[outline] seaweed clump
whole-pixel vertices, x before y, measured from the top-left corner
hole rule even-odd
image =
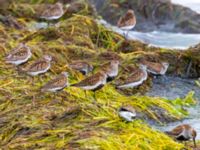
[[[180,102],[174,103],[163,98],[142,96],[139,94],[133,95],[133,91],[117,91],[112,83],[107,85],[101,90],[97,92],[95,104],[92,92],[88,92],[86,97],[83,90],[73,87],[69,87],[54,96],[50,93],[40,93],[40,87],[57,74],[63,71],[68,71],[70,75],[70,83],[74,83],[79,81],[84,78],[82,74],[70,69],[67,64],[74,60],[83,59],[91,62],[96,68],[107,59],[114,57],[120,59],[124,68],[131,64],[135,65],[138,59],[142,57],[155,60],[166,59],[171,63],[174,57],[180,57],[181,61],[185,62],[185,59],[191,56],[192,51],[182,52],[174,52],[150,47],[137,41],[128,41],[130,51],[123,52],[123,46],[124,38],[116,33],[107,29],[95,21],[95,16],[91,16],[92,13],[88,3],[84,1],[80,1],[84,7],[77,7],[76,13],[69,16],[66,16],[54,25],[44,29],[37,29],[31,30],[28,28],[31,23],[39,21],[34,17],[26,19],[26,15],[12,15],[18,20],[23,21],[25,27],[19,30],[12,27],[6,28],[5,24],[0,23],[0,60],[0,129],[0,146],[4,149],[69,149],[171,149],[180,149],[185,146],[176,142],[164,134],[151,128],[148,124],[148,119],[160,123],[182,119],[187,115],[182,111],[181,106],[194,104],[194,100],[191,96],[181,103]],[[52,67],[48,73],[41,77],[36,77],[33,86],[30,82],[31,77],[19,71],[14,67],[5,63],[4,57],[10,50],[21,42],[25,43],[32,48],[33,57],[28,64],[44,54],[49,54],[53,56],[53,62]],[[124,104],[131,104],[142,116],[132,123],[127,123],[119,118],[117,112],[119,107]],[[145,87],[150,87],[150,79],[147,85],[147,83],[138,88],[134,93],[141,93]],[[172,62],[171,72],[175,72],[176,68]],[[26,14],[26,9],[21,9],[22,14]],[[32,8],[32,4],[26,4],[27,8]],[[103,57],[105,53],[109,53],[110,57]],[[154,110],[162,110],[162,115],[159,113]],[[14,8],[18,8],[17,3]],[[18,5],[25,5],[20,3]]]

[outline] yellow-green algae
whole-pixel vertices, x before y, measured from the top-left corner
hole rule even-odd
[[[109,51],[116,52],[122,59],[122,66],[125,67],[130,64],[135,64],[138,58],[144,57],[157,60],[167,60],[172,64],[170,68],[173,73],[177,68],[173,62],[174,58],[180,58],[180,69],[185,63],[185,59],[192,55],[192,50],[188,52],[175,52],[168,50],[150,47],[137,41],[128,41],[129,50],[124,52],[124,39],[119,35],[97,24],[94,18],[85,13],[88,7],[86,7],[84,13],[79,12],[60,21],[58,25],[43,29],[32,31],[27,29],[19,30],[8,28],[0,23],[0,60],[0,140],[0,145],[2,149],[82,149],[128,150],[136,149],[151,150],[164,149],[169,150],[178,149],[182,149],[184,145],[177,143],[163,133],[153,129],[143,120],[139,119],[131,123],[127,123],[120,119],[117,114],[118,108],[124,104],[129,104],[136,108],[137,111],[145,114],[150,118],[160,123],[162,119],[158,115],[152,108],[157,107],[163,109],[166,116],[173,120],[183,119],[186,115],[181,106],[189,106],[195,103],[191,93],[183,100],[179,99],[172,101],[157,97],[150,97],[138,95],[126,96],[123,92],[117,91],[114,87],[114,82],[107,85],[101,90],[96,93],[97,100],[95,101],[92,91],[85,94],[83,90],[73,87],[69,87],[55,95],[51,93],[40,93],[40,87],[56,75],[63,71],[68,71],[70,74],[70,83],[78,82],[84,78],[81,74],[68,68],[67,64],[75,59],[86,59],[95,65],[96,68],[103,63],[98,57],[100,53]],[[34,78],[34,84],[31,83],[31,77],[20,71],[21,69],[7,64],[3,61],[6,54],[21,42],[25,42],[31,48],[34,55],[28,63],[22,66],[23,67],[45,54],[49,54],[53,56],[53,61],[51,70],[43,76]],[[140,87],[135,91],[139,92],[144,89]],[[150,86],[148,82],[141,87]],[[23,18],[17,18],[20,20],[26,20]],[[27,4],[30,8],[33,5]],[[29,22],[24,22],[26,26]],[[27,17],[22,15],[18,17]],[[22,13],[25,10],[21,9]]]

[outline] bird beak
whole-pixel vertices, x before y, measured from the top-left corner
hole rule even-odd
[[[193,137],[194,146],[196,149],[196,144],[195,137]]]

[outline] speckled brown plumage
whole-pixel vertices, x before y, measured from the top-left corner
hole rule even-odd
[[[64,14],[63,5],[61,3],[57,3],[53,5],[49,5],[46,10],[43,11],[40,17],[41,18],[45,18],[43,19],[50,20],[59,19]]]
[[[132,82],[136,82],[140,80],[141,80],[141,78],[145,75],[143,71],[140,69],[139,68],[135,69],[134,71],[132,71],[131,75],[127,78],[123,84],[127,84]]]
[[[181,125],[180,125],[176,127],[170,131],[167,131],[166,133],[171,136],[172,136],[178,140],[179,141],[187,141],[191,139],[193,140],[195,148],[196,146],[196,144],[195,139],[197,135],[197,134],[194,128],[192,127],[188,124],[183,124]]]
[[[121,17],[120,18],[118,21],[117,26],[121,28],[122,27],[135,25],[136,23],[136,18],[133,10],[128,10],[126,14]]]
[[[94,91],[99,89],[103,87],[106,83],[107,75],[103,72],[99,72],[95,74],[90,76],[83,80],[78,83],[71,85],[73,86],[81,88],[85,90],[92,90]]]
[[[51,80],[41,88],[41,91],[45,92],[46,91],[55,92],[59,90],[61,90],[66,87],[68,86],[68,78],[67,80],[68,74],[65,72],[62,73],[55,78]]]
[[[35,75],[36,75],[47,72],[50,68],[51,66],[51,62],[50,64],[52,57],[50,56],[44,56],[44,57],[36,61],[25,69],[25,71],[29,74],[34,76]]]
[[[69,64],[70,69],[71,68],[81,72],[81,73],[85,75],[92,71],[93,70],[93,66],[89,63],[85,61],[75,61]]]
[[[106,63],[100,67],[101,69],[101,71],[105,72],[107,75],[107,81],[111,81],[112,80],[118,75],[119,61],[117,60],[112,60]]]
[[[29,47],[23,44],[21,44],[15,48],[10,52],[6,58],[5,57],[6,62],[11,63],[17,65],[27,62],[28,60],[31,56],[32,55]]]
[[[165,62],[160,62],[162,63],[156,62],[144,61],[141,63],[147,66],[147,70],[152,73],[155,74],[165,74],[166,70],[167,71],[169,64]]]

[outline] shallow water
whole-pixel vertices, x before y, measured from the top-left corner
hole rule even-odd
[[[169,99],[182,98],[186,96],[188,92],[190,92],[192,89],[195,93],[195,97],[199,102],[200,98],[200,88],[195,84],[195,80],[185,79],[184,79],[177,77],[172,77],[166,76],[168,77],[159,77],[155,79],[153,79],[153,84],[154,82],[152,89],[146,94],[150,96],[155,96],[164,97]],[[197,106],[190,108],[187,110],[191,113],[190,114],[187,118],[182,121],[178,121],[176,122],[170,123],[164,126],[155,125],[153,126],[154,128],[162,131],[166,131],[171,129],[180,124],[187,123],[193,126],[197,131],[199,133],[200,133],[200,106],[198,102]],[[197,135],[197,139],[200,139],[200,134],[199,134]]]
[[[150,46],[154,46],[166,48],[176,49],[183,50],[195,45],[199,43],[200,43],[200,34],[188,34],[178,33],[162,32],[158,31],[148,32],[146,33],[134,31],[130,31],[128,35],[128,39],[133,39],[141,41],[150,45]],[[100,20],[99,22],[110,29],[122,35],[124,34],[124,31],[115,26],[113,26],[108,23],[104,20]]]
[[[200,43],[200,34],[193,34],[173,33],[156,31],[145,33],[133,31],[131,31],[128,35],[129,40],[130,39],[134,39],[142,41],[150,45],[150,46],[154,46],[174,49],[184,50],[199,43]],[[164,97],[168,99],[182,98],[186,96],[191,90],[195,91],[195,96],[198,101],[200,100],[200,87],[199,87],[195,84],[195,80],[185,79],[180,78],[176,77],[171,77],[167,76],[169,77],[160,77],[153,80],[153,86],[151,90],[146,94],[150,96],[155,96]],[[166,131],[171,129],[180,124],[187,123],[191,125],[196,129],[198,133],[200,133],[200,104],[198,104],[198,105],[192,108],[187,109],[190,113],[191,114],[187,118],[182,121],[178,121],[176,122],[170,123],[164,126],[155,125],[153,126],[154,128],[162,131]],[[200,0],[171,0],[175,3],[182,4],[198,12],[200,12]],[[105,21],[104,20],[100,20],[99,22],[114,31],[118,33],[123,35],[123,31],[117,27],[109,24]],[[200,134],[197,134],[197,139],[200,139]]]

